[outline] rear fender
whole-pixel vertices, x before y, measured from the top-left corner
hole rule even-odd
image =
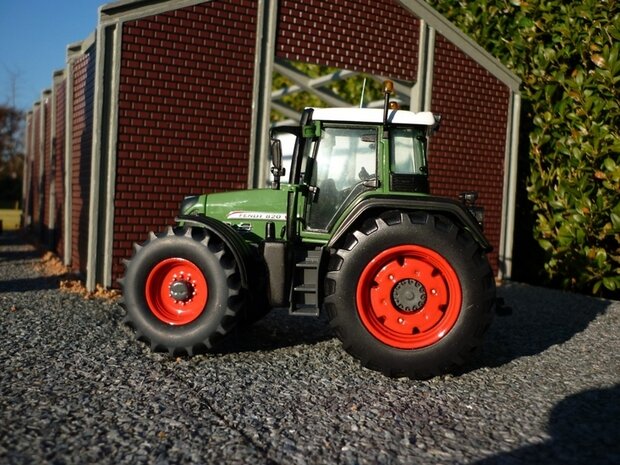
[[[462,203],[451,199],[428,196],[412,199],[399,196],[384,196],[365,199],[352,209],[348,217],[337,229],[327,245],[329,247],[334,247],[356,223],[371,215],[375,217],[383,211],[389,210],[420,211],[442,214],[449,217],[458,224],[468,230],[474,239],[485,252],[490,252],[493,248],[484,235],[477,221]]]

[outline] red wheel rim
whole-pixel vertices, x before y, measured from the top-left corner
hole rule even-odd
[[[390,248],[378,254],[363,270],[358,283],[356,295],[357,310],[364,326],[374,337],[389,346],[404,349],[417,349],[429,346],[439,341],[453,328],[461,311],[462,297],[460,282],[455,271],[445,258],[430,249],[414,245],[404,245]]]
[[[195,264],[188,260],[180,258],[169,258],[158,263],[150,272],[146,280],[145,293],[147,303],[152,313],[162,322],[172,325],[183,325],[194,321],[204,310],[208,296],[208,285],[203,273]]]

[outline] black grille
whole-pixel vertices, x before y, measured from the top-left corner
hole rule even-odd
[[[390,178],[390,189],[394,192],[406,192],[429,193],[429,186],[428,177],[424,175],[406,174],[399,174],[391,173]]]

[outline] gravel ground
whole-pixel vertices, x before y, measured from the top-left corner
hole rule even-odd
[[[123,311],[114,301],[90,300],[58,289],[58,278],[42,276],[38,254],[16,236],[0,235],[0,464],[48,463],[159,464],[185,463],[312,464],[620,464],[620,303],[517,284],[503,285],[498,292],[514,310],[512,316],[496,318],[477,366],[458,376],[445,376],[423,381],[392,379],[362,368],[346,354],[329,331],[325,320],[290,317],[283,311],[274,311],[254,326],[236,334],[215,353],[187,359],[151,353],[122,323]]]

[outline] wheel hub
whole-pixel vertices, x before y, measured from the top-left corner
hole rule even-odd
[[[192,292],[191,286],[188,282],[177,281],[170,284],[170,295],[174,300],[179,301],[187,301]]]
[[[401,311],[406,313],[410,313],[418,311],[423,308],[427,300],[427,293],[425,288],[422,283],[414,279],[403,279],[395,285],[392,291],[392,300],[396,308]]]
[[[183,305],[186,303],[191,302],[196,293],[195,285],[196,281],[192,279],[190,272],[186,274],[181,270],[180,275],[174,274],[173,278],[169,285],[169,296],[177,303]]]
[[[159,262],[152,268],[147,277],[144,292],[149,309],[155,317],[164,323],[171,325],[184,325],[192,322],[198,318],[206,308],[209,292],[209,287],[206,277],[200,268],[192,261],[179,257],[170,257]]]

